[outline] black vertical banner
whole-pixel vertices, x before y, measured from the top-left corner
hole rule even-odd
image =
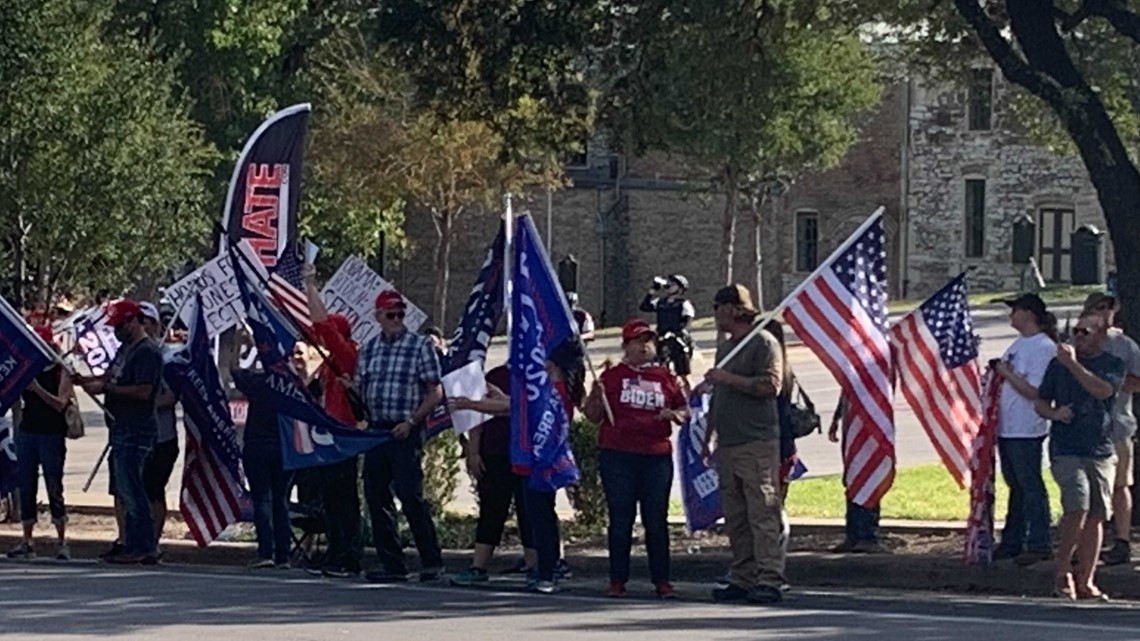
[[[305,140],[311,105],[306,103],[291,106],[275,113],[261,124],[246,143],[235,167],[230,183],[222,221],[222,225],[231,241],[247,240],[268,270],[272,271],[285,248],[295,248],[297,244],[297,219],[301,188]],[[227,239],[221,239],[219,250],[224,252]]]

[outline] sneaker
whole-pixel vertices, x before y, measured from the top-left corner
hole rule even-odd
[[[1052,560],[1053,556],[1051,550],[1042,550],[1036,551],[1030,550],[1021,553],[1014,558],[1015,564],[1021,567],[1027,567],[1039,562]]]
[[[400,573],[392,572],[382,569],[376,569],[365,572],[365,581],[372,583],[384,584],[399,583],[404,583],[408,581],[408,577],[406,573]]]
[[[28,542],[22,542],[7,553],[7,558],[20,559],[35,559],[35,554],[34,549]]]
[[[655,594],[659,599],[670,600],[677,599],[678,597],[673,587],[669,581],[660,581],[655,584]]]
[[[860,541],[853,544],[850,552],[861,554],[891,554],[890,550],[886,548],[878,541]]]
[[[462,571],[451,577],[450,582],[451,585],[465,587],[489,582],[489,577],[488,572],[484,569],[475,567],[471,567]]]
[[[728,586],[732,584],[731,577],[731,572],[728,572],[714,580],[714,587],[719,588],[723,588]]]
[[[844,542],[836,546],[830,550],[833,553],[841,554],[844,553],[849,553],[853,551],[855,546],[855,542],[849,540],[845,540]]]
[[[769,604],[781,602],[783,598],[783,592],[777,587],[766,585],[759,585],[754,587],[747,592],[747,598],[748,602],[756,604]]]
[[[248,568],[252,570],[263,569],[269,569],[275,567],[273,560],[264,558],[260,558],[255,560],[248,565]]]
[[[556,580],[564,580],[573,578],[573,574],[568,563],[564,558],[560,558],[556,563],[554,571]]]
[[[322,564],[318,561],[310,561],[303,566],[304,571],[311,576],[319,577],[322,576]]]
[[[433,582],[441,580],[445,574],[444,568],[440,566],[425,568],[421,570],[418,577],[420,582]]]
[[[722,603],[738,602],[744,602],[748,600],[749,591],[734,584],[730,583],[723,587],[718,587],[712,590],[712,597],[714,601]]]
[[[542,594],[554,594],[558,590],[555,582],[549,581],[538,581],[534,587],[535,591]]]
[[[65,561],[69,561],[71,558],[71,554],[69,546],[70,545],[64,544],[58,547],[56,556],[56,560]]]
[[[606,596],[610,598],[620,598],[626,596],[626,587],[625,582],[619,581],[611,581],[606,592]]]
[[[1109,550],[1101,554],[1100,560],[1107,566],[1125,564],[1130,562],[1130,542],[1123,540],[1117,538]]]
[[[157,553],[153,554],[144,555],[140,563],[145,566],[156,566],[160,563],[161,559],[161,554]]]
[[[107,557],[121,555],[124,551],[124,547],[121,542],[115,541],[108,550],[102,553],[97,557],[101,560],[106,560]]]
[[[274,564],[275,569],[282,570],[289,570],[293,568],[292,564],[288,561],[279,561]]]
[[[327,565],[321,568],[321,574],[324,576],[334,578],[352,578],[357,576],[360,572],[338,564],[333,564],[331,565]]]
[[[106,563],[120,565],[132,565],[144,563],[145,555],[139,554],[133,554],[123,553],[121,554],[109,556],[103,559]]]

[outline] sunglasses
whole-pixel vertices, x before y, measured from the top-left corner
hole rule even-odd
[[[398,312],[388,312],[383,315],[389,320],[404,319],[406,315],[402,310]]]
[[[1072,336],[1087,336],[1091,334],[1091,330],[1085,328],[1081,328],[1080,327],[1072,329]]]

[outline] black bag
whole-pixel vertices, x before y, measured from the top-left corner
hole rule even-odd
[[[800,438],[821,430],[821,420],[812,402],[797,381],[793,383],[796,390],[793,394],[795,398],[789,405],[789,419],[796,439]]]

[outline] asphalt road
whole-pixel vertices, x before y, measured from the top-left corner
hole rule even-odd
[[[90,493],[84,494],[80,490],[106,442],[101,413],[81,391],[80,402],[89,430],[89,436],[78,441],[70,441],[65,470],[65,492],[69,502],[76,504],[110,505],[106,491],[108,480],[105,466],[99,471]],[[798,379],[814,402],[824,422],[825,432],[838,398],[839,388],[832,376],[807,348],[793,345],[788,353]],[[910,466],[939,461],[928,437],[900,393],[896,399],[896,453],[898,466]],[[980,349],[982,362],[1000,356],[1016,336],[1008,324],[1007,313],[1004,309],[981,309],[974,312],[975,330],[982,338]],[[838,474],[843,470],[838,445],[828,442],[825,435],[813,435],[797,441],[801,458],[808,469],[808,475]],[[698,376],[712,366],[716,338],[713,330],[705,329],[694,333],[698,351],[692,369]],[[590,355],[596,367],[605,359],[620,357],[620,337],[601,337],[590,344]],[[452,510],[474,510],[473,497],[462,482]],[[505,345],[495,343],[488,354],[488,366],[495,366],[506,361]],[[168,488],[168,505],[176,506],[181,466],[180,458],[174,479]],[[1076,315],[1077,306],[1054,308],[1063,325],[1066,314]],[[674,497],[680,500],[679,486],[674,486]]]
[[[190,641],[225,639],[287,641],[349,639],[431,639],[435,641],[633,640],[764,640],[771,639],[909,641],[992,638],[1006,641],[1140,639],[1140,607],[1133,605],[1076,605],[1044,600],[960,597],[920,594],[793,590],[778,606],[717,605],[705,600],[706,586],[678,585],[684,600],[668,603],[632,598],[619,601],[599,598],[593,587],[551,596],[521,593],[515,583],[479,590],[417,585],[383,587],[310,578],[296,571],[249,572],[170,567],[125,570],[93,564],[0,563],[0,637],[17,641],[77,641],[91,639]]]

